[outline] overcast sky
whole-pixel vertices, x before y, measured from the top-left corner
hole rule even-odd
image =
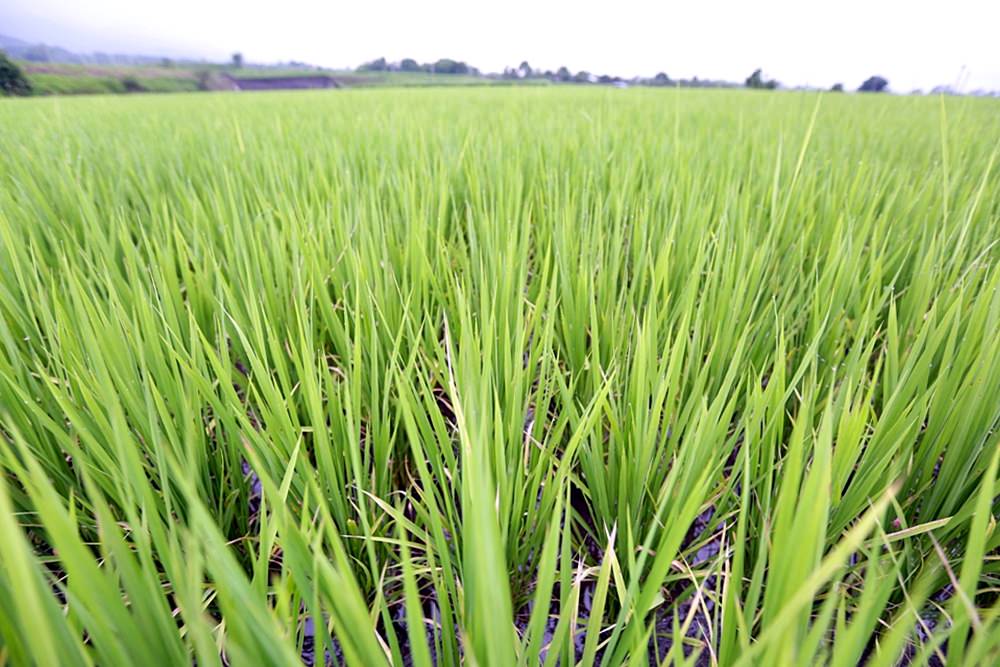
[[[511,0],[503,3],[472,0],[385,0],[381,2],[277,0],[0,0],[0,34],[62,46],[69,49],[219,59],[240,50],[250,62],[298,60],[331,67],[353,66],[381,55],[392,61],[411,56],[423,62],[445,56],[465,61],[486,71],[498,71],[526,60],[535,68],[580,70],[624,76],[651,75],[663,70],[670,76],[743,80],[756,66],[788,85],[844,83],[851,88],[873,73],[888,78],[892,89],[903,92],[942,84],[959,85],[966,91],[981,88],[1000,89],[1000,0],[845,0],[822,2],[807,0],[718,0],[589,2],[585,0]]]

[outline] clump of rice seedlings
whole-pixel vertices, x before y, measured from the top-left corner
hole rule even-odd
[[[510,665],[991,664],[1000,661],[999,423],[1000,419],[1000,117],[996,101],[679,90],[509,89],[351,91],[281,95],[27,100],[0,104],[0,662],[12,664]]]

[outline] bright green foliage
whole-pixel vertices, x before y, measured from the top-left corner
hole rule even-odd
[[[587,665],[706,664],[896,664],[901,657],[988,665],[1000,662],[1000,532],[996,529],[1000,432],[1000,107],[996,101],[720,91],[520,88],[29,100],[0,103],[0,664],[293,665],[326,653],[354,664]]]

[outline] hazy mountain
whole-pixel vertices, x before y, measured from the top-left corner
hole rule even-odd
[[[30,42],[6,35],[0,35],[0,48],[13,58],[36,62],[72,63],[83,64],[122,65],[148,65],[161,63],[165,58],[158,56],[127,54],[113,54],[101,52],[83,53],[77,53],[58,46]]]

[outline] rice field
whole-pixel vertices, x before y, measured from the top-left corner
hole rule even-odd
[[[0,664],[21,665],[851,665],[984,665],[1000,663],[1000,164],[1000,102],[982,99],[545,87],[29,99],[0,101]]]

